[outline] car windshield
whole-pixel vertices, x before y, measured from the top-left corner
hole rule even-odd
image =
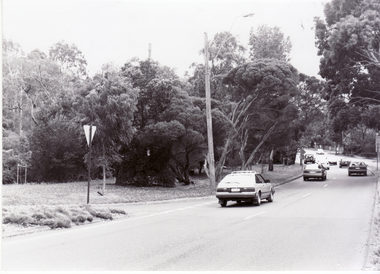
[[[362,162],[355,162],[351,163],[351,166],[362,166],[366,165]]]

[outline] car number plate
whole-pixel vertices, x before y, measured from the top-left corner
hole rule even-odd
[[[240,188],[231,188],[231,192],[240,192]]]
[[[316,171],[310,171],[310,173],[316,173]]]
[[[362,169],[360,167],[356,167],[355,169]]]

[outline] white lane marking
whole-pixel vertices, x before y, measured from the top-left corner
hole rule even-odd
[[[328,186],[328,184],[326,184],[323,186],[324,188]]]
[[[305,195],[301,198],[304,198],[311,195],[311,193],[309,193]]]
[[[264,212],[266,211],[262,212],[249,216],[244,218],[244,220],[246,220],[257,216],[266,213]]]

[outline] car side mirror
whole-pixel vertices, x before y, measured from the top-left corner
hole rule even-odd
[[[267,179],[266,178],[265,183],[270,183],[270,181],[271,180]]]

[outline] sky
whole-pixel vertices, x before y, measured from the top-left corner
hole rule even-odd
[[[291,63],[298,71],[311,76],[318,76],[319,60],[315,46],[314,25],[313,20],[316,15],[324,19],[323,7],[327,0],[2,0],[3,23],[2,37],[18,43],[26,54],[33,50],[38,49],[48,54],[50,47],[62,40],[70,45],[75,44],[84,55],[90,76],[100,71],[102,65],[110,62],[120,67],[135,56],[144,61],[149,55],[149,43],[151,47],[151,58],[163,65],[171,67],[182,77],[186,71],[191,71],[190,67],[192,63],[204,63],[204,59],[199,53],[204,46],[205,32],[210,41],[217,32],[228,31],[239,38],[240,43],[248,48],[249,33],[251,29],[255,30],[259,25],[278,26],[285,35],[290,37],[292,44]],[[253,17],[242,17],[253,12]]]

